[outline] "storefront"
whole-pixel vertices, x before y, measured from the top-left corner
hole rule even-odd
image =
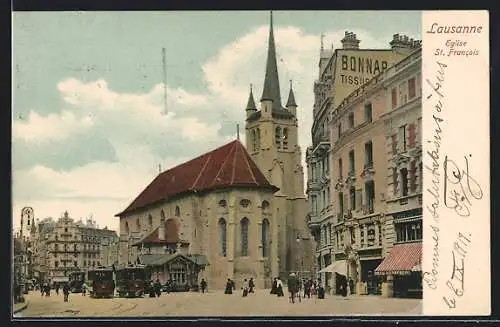
[[[403,297],[422,298],[422,274],[421,270],[422,252],[422,242],[416,242],[412,243],[408,243],[396,244],[379,266],[375,270],[375,274],[379,276],[383,276],[384,280],[382,288],[382,295],[389,297]]]
[[[328,276],[329,280],[330,292],[332,294],[341,294],[340,288],[343,283],[347,282],[347,261],[341,259],[334,262],[321,270],[320,273],[324,273]]]
[[[163,284],[169,281],[176,283],[174,284],[193,286],[198,284],[198,275],[209,263],[203,255],[186,255],[178,253],[174,254],[152,255],[140,255],[140,261],[147,266],[151,268],[151,278],[154,280],[158,280]]]

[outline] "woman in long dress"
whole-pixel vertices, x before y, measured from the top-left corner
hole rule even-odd
[[[246,297],[248,295],[248,291],[249,285],[247,279],[244,279],[242,287],[243,293],[243,297]]]
[[[280,278],[277,278],[277,296],[279,297],[283,297],[284,295],[283,288],[283,284]]]
[[[232,294],[233,287],[233,283],[232,283],[231,279],[228,279],[226,284],[225,293],[226,294]]]
[[[274,278],[272,285],[272,288],[270,294],[277,294],[277,278]]]

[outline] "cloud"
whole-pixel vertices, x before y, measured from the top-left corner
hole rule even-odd
[[[14,160],[13,189],[14,209],[30,204],[40,216],[57,216],[66,209],[76,217],[86,216],[93,211],[95,220],[116,229],[119,223],[113,215],[124,209],[157,174],[159,163],[165,170],[236,138],[236,124],[240,123],[240,138],[244,143],[244,122],[250,82],[254,85],[254,94],[258,104],[264,78],[268,31],[268,26],[261,26],[222,48],[214,56],[201,65],[208,90],[201,93],[190,92],[187,88],[174,88],[167,86],[167,111],[164,105],[164,85],[160,82],[144,93],[119,93],[103,79],[87,82],[71,78],[62,81],[56,86],[63,103],[56,113],[43,117],[32,110],[26,120],[16,120],[13,124]],[[289,86],[288,80],[292,80],[298,105],[299,137],[303,155],[310,144],[310,133],[314,98],[312,88],[318,73],[319,35],[312,35],[292,26],[275,28],[275,34],[282,99],[285,104]],[[389,40],[377,40],[365,31],[356,31],[364,47],[384,48]],[[336,48],[345,31],[332,31],[326,34],[326,40],[335,40]],[[88,150],[98,148],[104,155]],[[65,156],[51,156],[54,151]],[[50,161],[42,156],[51,157]]]
[[[75,114],[69,111],[64,111],[60,114],[50,114],[46,116],[40,116],[36,111],[31,111],[26,121],[15,121],[13,128],[13,139],[22,139],[29,142],[58,141],[63,140],[72,134],[84,133],[91,129],[94,123],[91,117],[85,117],[79,118],[75,116]]]

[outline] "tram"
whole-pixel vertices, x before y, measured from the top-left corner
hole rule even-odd
[[[113,273],[113,269],[105,267],[100,267],[88,271],[88,275],[89,295],[94,298],[110,298],[114,296],[115,286],[114,278]]]
[[[149,292],[151,275],[150,271],[148,267],[144,265],[132,265],[122,268],[116,270],[116,289],[120,297],[141,297],[145,294]]]
[[[81,293],[83,289],[83,285],[85,281],[85,272],[79,271],[75,271],[77,272],[71,272],[69,275],[69,283],[70,291],[73,293]]]

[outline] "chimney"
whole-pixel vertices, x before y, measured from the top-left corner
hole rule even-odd
[[[355,33],[346,31],[345,34],[344,38],[341,41],[343,49],[359,49],[359,46],[360,40],[358,40],[356,35]]]
[[[158,239],[163,241],[164,240],[166,239],[165,226],[165,220],[163,217],[160,221],[160,225],[158,231]]]
[[[394,33],[392,41],[388,44],[390,44],[392,50],[398,52],[405,52],[407,53],[419,48],[421,45],[421,41],[410,38],[406,35],[395,34]]]

